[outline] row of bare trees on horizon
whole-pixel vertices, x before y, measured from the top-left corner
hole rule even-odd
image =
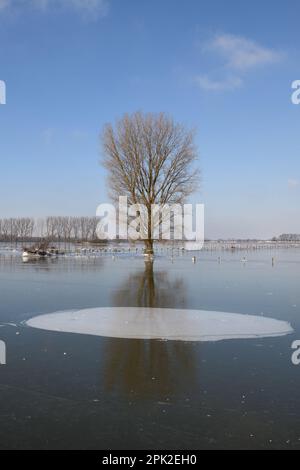
[[[27,217],[15,218],[8,218],[0,219],[0,241],[13,243],[26,242],[40,240],[46,240],[50,242],[87,242],[97,240],[97,226],[99,222],[99,218],[95,217],[79,217],[57,216],[53,216],[42,219],[36,219]]]

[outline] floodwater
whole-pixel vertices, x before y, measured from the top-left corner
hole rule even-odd
[[[93,258],[74,257],[24,262],[18,254],[0,253],[0,339],[6,343],[6,365],[0,365],[0,449],[269,449],[300,448],[300,367],[292,364],[292,343],[300,338],[300,250],[284,249],[279,251],[267,250],[248,252],[200,252],[192,264],[192,253],[158,256],[152,265],[140,257],[107,254]],[[110,307],[113,313],[119,307],[128,307],[128,322],[133,307],[152,309],[175,309],[183,315],[185,311],[219,312],[279,320],[291,325],[293,331],[281,336],[247,338],[247,331],[243,332],[245,337],[214,341],[198,341],[130,338],[86,334],[84,330],[76,333],[31,328],[26,322],[36,316],[58,312],[83,310]],[[164,331],[169,330],[165,321]]]

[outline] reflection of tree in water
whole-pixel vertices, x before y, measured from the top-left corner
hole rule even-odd
[[[106,343],[103,360],[105,365],[104,377],[105,383],[105,388],[110,392],[114,391],[125,396],[134,396],[142,398],[153,397],[163,400],[179,394],[187,394],[189,389],[194,386],[196,379],[195,356],[194,344],[177,341],[139,340],[115,339]]]
[[[105,388],[110,392],[114,391],[127,397],[152,398],[158,400],[166,400],[177,394],[187,396],[187,391],[196,381],[195,354],[195,344],[177,341],[141,340],[129,339],[112,339],[105,342],[103,356]],[[121,288],[114,295],[113,302],[115,306],[161,307],[182,308],[185,304],[185,286],[183,280],[169,280],[167,272],[154,272],[153,262],[146,262],[144,272],[131,275]]]
[[[114,306],[148,307],[158,307],[181,308],[185,307],[185,288],[183,279],[178,279],[171,281],[168,277],[168,273],[162,271],[154,272],[154,261],[146,261],[144,271],[130,275],[128,279],[123,285],[115,294],[113,300]]]

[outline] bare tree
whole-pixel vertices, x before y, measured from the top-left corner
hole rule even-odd
[[[16,244],[20,241],[27,239],[32,238],[35,224],[34,219],[30,218],[12,218],[8,219],[0,219],[0,241],[9,241]]]
[[[64,242],[69,245],[73,242],[95,242],[97,239],[97,232],[100,219],[96,217],[79,217],[57,216],[52,216],[45,219],[41,218],[36,220],[32,218],[18,218],[0,219],[0,241],[4,241],[17,244],[19,242],[39,240],[49,243],[56,242]]]
[[[147,211],[147,224],[145,242],[146,253],[153,254],[153,224],[151,207],[155,204],[163,205],[170,204],[183,204],[191,193],[195,191],[198,185],[199,177],[199,171],[195,165],[197,158],[197,151],[194,141],[194,132],[187,130],[182,124],[177,124],[170,118],[164,114],[144,114],[139,111],[131,115],[125,114],[115,125],[107,124],[104,129],[102,138],[103,146],[103,164],[108,171],[109,194],[115,202],[121,196],[127,196],[129,204],[143,204]]]

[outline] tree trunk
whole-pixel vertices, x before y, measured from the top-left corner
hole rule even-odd
[[[145,255],[152,256],[153,256],[154,252],[153,247],[153,239],[148,239],[144,241],[145,243],[145,248],[144,253],[145,251]]]
[[[147,225],[147,238],[145,241],[145,255],[147,255],[150,257],[152,257],[154,253],[153,248],[152,228],[152,216],[151,205],[149,202],[147,209],[148,214]]]

